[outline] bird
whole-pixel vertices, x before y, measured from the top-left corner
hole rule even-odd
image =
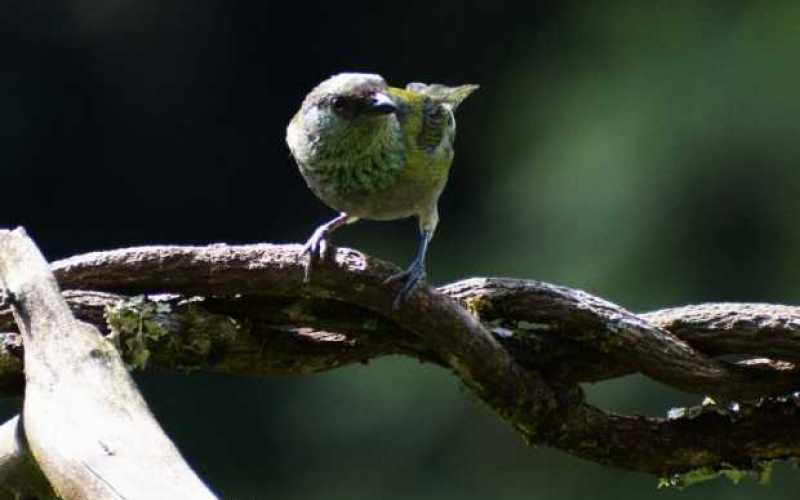
[[[408,268],[385,279],[384,284],[397,283],[401,285],[392,306],[396,310],[426,277],[426,255],[439,221],[438,200],[446,184],[453,159],[456,127],[454,112],[463,101],[479,87],[473,84],[450,86],[412,82],[402,88],[392,87],[378,74],[348,72],[337,74],[321,82],[309,92],[287,127],[286,141],[301,174],[311,191],[325,204],[340,214],[318,227],[304,245],[302,253],[308,255],[303,281],[309,282],[314,263],[327,257],[329,246],[329,236],[337,229],[361,219],[383,221],[417,217],[419,225],[419,241],[416,255]]]

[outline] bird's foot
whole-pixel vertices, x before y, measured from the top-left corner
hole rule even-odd
[[[309,283],[311,274],[314,264],[329,257],[331,246],[327,239],[329,229],[325,226],[319,226],[314,232],[303,247],[302,252],[303,255],[309,255],[304,268],[304,282]]]
[[[415,262],[407,269],[399,273],[392,275],[382,283],[389,284],[396,282],[401,282],[402,286],[393,303],[393,310],[397,310],[400,306],[410,295],[419,284],[425,280],[426,275],[424,267],[421,263]]]

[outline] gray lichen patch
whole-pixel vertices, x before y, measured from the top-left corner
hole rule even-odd
[[[129,369],[145,369],[151,354],[150,346],[168,334],[169,315],[172,311],[172,305],[168,302],[154,301],[143,296],[137,296],[129,299],[123,300],[112,306],[107,307],[104,314],[107,325],[111,333],[109,337],[118,346]]]
[[[181,322],[180,335],[174,339],[171,345],[173,349],[179,350],[184,356],[189,355],[193,357],[205,359],[212,354],[214,347],[218,345],[230,345],[246,330],[244,325],[232,317],[224,315],[211,313],[195,305],[191,304],[176,311]]]
[[[106,308],[105,319],[111,333],[109,337],[118,347],[129,369],[145,369],[153,356],[158,357],[160,366],[192,370],[207,366],[216,347],[232,344],[244,329],[242,324],[228,316],[209,312],[202,307],[203,299],[199,297],[177,301],[171,296],[158,296],[150,297],[138,296],[120,301],[116,304]]]

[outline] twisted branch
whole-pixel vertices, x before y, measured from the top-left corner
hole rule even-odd
[[[302,284],[302,262],[297,245],[249,245],[245,246],[147,247],[88,254],[53,263],[53,270],[77,317],[107,329],[104,312],[138,294],[173,294],[150,299],[165,306],[150,318],[168,333],[170,342],[155,340],[149,345],[149,369],[172,369],[184,367],[227,373],[266,374],[313,373],[389,354],[402,354],[447,367],[530,442],[555,447],[593,461],[663,475],[703,467],[752,467],[760,461],[800,456],[797,397],[762,398],[789,393],[800,385],[800,372],[792,362],[800,357],[800,308],[752,304],[708,304],[638,315],[584,292],[533,281],[485,278],[465,280],[436,290],[421,289],[398,311],[391,310],[394,292],[381,282],[396,269],[349,249],[338,249],[334,261],[317,269],[311,284]],[[696,414],[670,419],[614,415],[586,404],[578,383],[599,381],[637,372],[687,392],[713,395],[719,401],[758,401],[729,410],[725,404],[713,405]],[[21,387],[18,343],[13,332],[5,335],[0,354],[0,391],[13,392]],[[14,329],[8,317],[0,314],[0,331]],[[738,362],[717,359],[736,355]]]

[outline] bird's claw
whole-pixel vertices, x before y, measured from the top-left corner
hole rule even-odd
[[[312,235],[305,244],[302,250],[302,255],[308,255],[304,270],[304,282],[307,283],[310,281],[310,277],[313,266],[318,261],[328,258],[330,246],[327,240],[327,231],[325,227],[319,227]]]
[[[420,283],[424,281],[426,274],[423,265],[414,262],[408,269],[395,274],[383,281],[385,285],[397,282],[401,282],[402,286],[395,298],[393,302],[393,310],[397,310],[400,306],[411,294]]]
[[[322,228],[318,228],[306,242],[303,248],[303,254],[309,254],[310,257],[315,258],[324,259],[328,252],[327,232]]]

